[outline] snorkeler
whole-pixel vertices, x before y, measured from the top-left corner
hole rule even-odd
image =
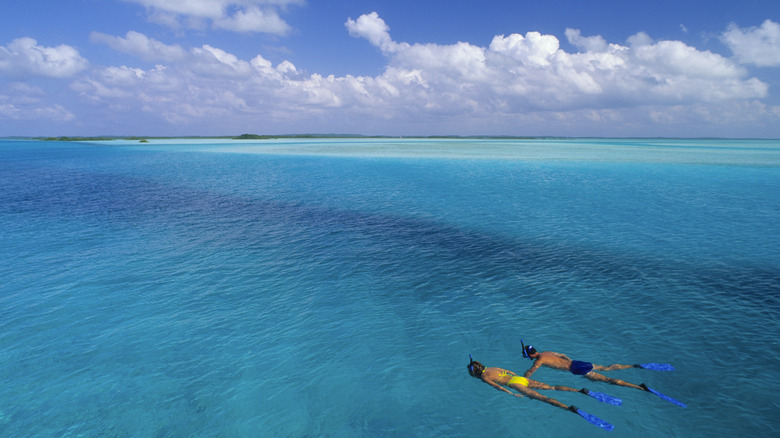
[[[613,426],[594,416],[583,411],[572,405],[568,406],[554,399],[541,394],[535,390],[555,390],[573,392],[580,392],[607,403],[618,405],[622,403],[619,399],[603,394],[590,391],[584,388],[580,390],[564,386],[553,386],[520,376],[510,370],[494,367],[486,367],[481,363],[472,359],[469,354],[470,362],[466,367],[471,376],[478,378],[497,389],[517,397],[526,396],[578,414],[593,424],[611,431]],[[510,391],[504,387],[515,389],[517,393]]]
[[[536,370],[543,366],[561,370],[567,370],[576,375],[581,375],[593,381],[599,381],[634,388],[652,393],[670,402],[686,408],[685,404],[658,392],[644,384],[637,385],[619,379],[609,378],[592,370],[603,371],[610,371],[626,369],[634,367],[662,371],[670,371],[674,369],[671,365],[654,363],[630,365],[616,364],[605,366],[574,360],[563,354],[549,351],[539,352],[531,345],[525,346],[521,339],[521,345],[523,352],[523,357],[534,360],[534,365],[524,373],[524,378],[530,378]]]
[[[632,365],[615,364],[608,366],[596,365],[591,363],[573,360],[563,354],[549,351],[539,352],[531,345],[526,346],[522,345],[524,357],[534,360],[534,365],[524,373],[524,377],[528,378],[532,376],[535,371],[544,366],[560,370],[567,370],[576,375],[582,375],[593,381],[602,381],[617,385],[630,387],[642,390],[646,390],[640,386],[621,380],[607,377],[599,373],[593,372],[593,370],[604,371],[609,371],[626,369],[635,367]]]

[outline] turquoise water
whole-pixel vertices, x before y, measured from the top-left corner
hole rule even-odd
[[[610,436],[766,436],[780,429],[780,188],[780,141],[689,140],[330,140],[245,142],[209,140],[83,143],[0,141],[0,436],[267,436],[271,437],[600,436],[606,433],[573,414],[537,401],[510,397],[467,375],[468,354],[487,364],[522,372],[531,364],[520,355],[519,340],[595,363],[670,362],[677,371],[623,370],[608,374],[635,383],[642,382],[689,405],[685,410],[642,391],[591,382],[560,371],[541,369],[533,377],[546,383],[588,388],[622,398],[623,406],[611,406],[577,393],[546,392],[616,425]]]

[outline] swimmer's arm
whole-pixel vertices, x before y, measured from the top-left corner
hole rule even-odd
[[[530,378],[535,371],[541,366],[541,361],[537,360],[532,367],[527,370],[524,374],[525,379],[526,378]]]
[[[522,397],[522,395],[515,393],[512,392],[490,380],[483,380],[487,383],[495,388],[517,397]]]

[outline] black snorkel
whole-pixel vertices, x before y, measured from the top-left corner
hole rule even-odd
[[[535,353],[535,350],[532,345],[530,345],[526,347],[524,344],[522,339],[521,338],[521,343],[522,353],[523,357],[528,359],[530,360],[534,360],[531,356],[531,354]]]
[[[474,377],[480,377],[482,371],[484,371],[484,367],[483,365],[482,369],[478,376],[476,371],[475,366],[479,366],[481,365],[478,361],[474,361],[471,355],[469,354],[470,363],[467,365],[467,369],[470,375]]]

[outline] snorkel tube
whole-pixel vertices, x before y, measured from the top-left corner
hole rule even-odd
[[[523,357],[528,359],[530,360],[534,360],[531,356],[531,355],[536,353],[536,351],[532,345],[525,346],[522,339],[521,338],[521,343],[522,353]]]
[[[470,363],[467,365],[467,369],[470,375],[474,377],[481,377],[476,374],[475,368],[475,365],[481,365],[478,361],[474,361],[471,355],[469,354]],[[483,372],[484,370],[484,365],[482,370]]]

